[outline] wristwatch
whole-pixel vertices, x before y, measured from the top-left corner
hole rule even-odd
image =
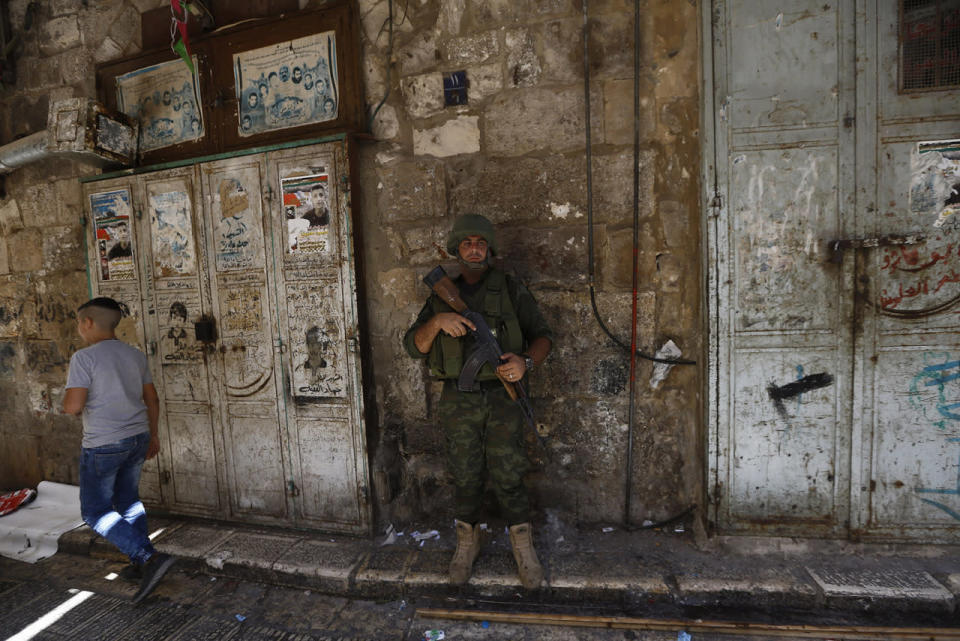
[[[533,358],[526,354],[521,354],[521,357],[524,359],[526,371],[531,371],[534,367],[535,363]]]

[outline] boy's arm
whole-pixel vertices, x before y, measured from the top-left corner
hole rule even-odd
[[[143,400],[146,406],[151,437],[150,442],[146,456],[146,459],[151,459],[157,455],[160,449],[160,445],[158,435],[159,399],[158,394],[153,383],[148,383],[143,385]]]
[[[87,388],[77,387],[73,387],[65,390],[62,406],[62,411],[67,414],[76,415],[81,414],[87,399],[88,392]]]

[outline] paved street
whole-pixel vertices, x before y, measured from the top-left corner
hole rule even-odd
[[[662,631],[624,630],[563,626],[526,625],[423,618],[416,615],[416,605],[402,601],[373,602],[321,595],[314,592],[234,579],[215,578],[201,573],[174,570],[141,606],[133,606],[129,600],[136,586],[112,575],[122,567],[117,561],[61,553],[34,565],[0,558],[0,640],[75,641],[189,641],[228,639],[232,641],[418,641],[429,628],[443,630],[446,639],[480,640],[557,641],[683,640],[678,630]],[[763,640],[766,636],[723,635],[696,633],[690,636],[695,641],[745,639]],[[452,601],[432,607],[493,609],[488,604],[466,601]]]

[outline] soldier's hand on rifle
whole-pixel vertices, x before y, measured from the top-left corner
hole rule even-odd
[[[433,321],[438,329],[450,336],[455,337],[460,337],[465,335],[471,330],[476,330],[475,325],[463,316],[459,314],[451,312],[442,312],[433,317]]]
[[[508,381],[520,381],[526,371],[525,358],[510,352],[502,354],[501,359],[504,363],[497,367],[497,373],[502,377]]]

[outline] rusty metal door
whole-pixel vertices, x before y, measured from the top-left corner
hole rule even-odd
[[[704,15],[704,28],[712,35],[713,49],[706,52],[707,75],[713,74],[713,92],[706,102],[708,140],[715,142],[705,161],[711,321],[709,492],[712,518],[723,531],[834,536],[845,532],[849,503],[853,353],[853,265],[829,261],[827,239],[844,237],[853,227],[854,191],[854,13],[852,4],[803,0],[789,4],[756,0],[719,0]]]
[[[90,236],[97,293],[118,297],[134,313],[124,334],[148,352],[161,398],[161,457],[144,467],[144,497],[176,513],[198,514],[248,522],[286,524],[362,533],[370,524],[353,256],[351,243],[348,156],[343,142],[252,155],[86,185],[93,227]],[[128,222],[133,249],[127,257],[108,258]],[[119,204],[130,210],[125,216],[114,215]]]
[[[913,21],[913,34],[959,27],[957,3],[926,0],[910,3],[904,15],[898,2],[792,3],[788,8],[758,0],[716,2],[703,27],[713,34],[713,48],[706,55],[713,81],[707,128],[715,143],[708,159],[707,227],[711,257],[710,482],[711,514],[723,531],[918,540],[957,540],[960,522],[960,387],[960,317],[960,227],[953,218],[960,186],[960,101],[956,87],[960,80],[931,88],[904,87],[904,77],[940,55],[913,58],[901,35],[901,20]],[[950,48],[934,48],[948,64]]]

